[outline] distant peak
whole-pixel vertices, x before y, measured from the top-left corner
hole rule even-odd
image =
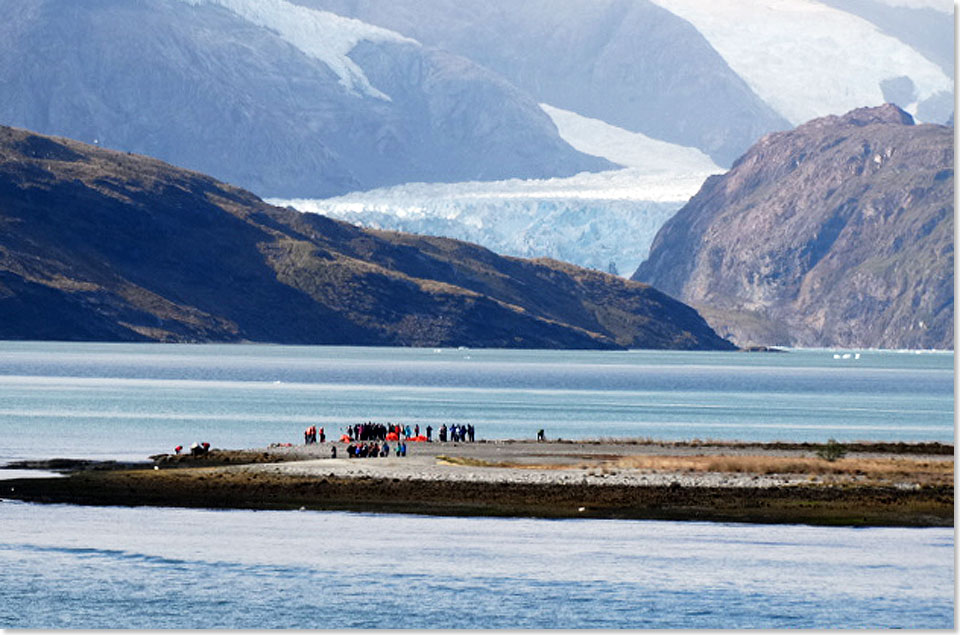
[[[800,132],[826,128],[832,128],[844,126],[853,126],[859,128],[876,124],[884,124],[902,126],[911,126],[915,124],[912,116],[897,105],[888,103],[881,106],[872,106],[864,108],[858,108],[843,115],[830,115],[809,121],[795,129]],[[778,138],[777,134],[765,136],[759,143],[767,143]]]
[[[839,123],[858,126],[864,126],[878,123],[908,125],[914,125],[915,121],[911,115],[892,103],[886,103],[880,106],[859,108],[849,112],[839,118]]]
[[[892,103],[887,103],[880,106],[859,108],[842,115],[831,115],[812,120],[795,129],[801,131],[808,131],[814,129],[829,128],[843,126],[863,127],[876,124],[903,125],[912,126],[916,123],[911,115]],[[777,135],[768,135],[772,139],[776,139]]]

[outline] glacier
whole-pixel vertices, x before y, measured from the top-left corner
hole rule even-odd
[[[364,72],[348,55],[360,41],[405,43],[419,45],[416,41],[393,31],[329,12],[303,7],[284,0],[179,0],[194,6],[207,4],[220,6],[249,22],[276,32],[279,36],[305,54],[326,64],[338,76],[340,85],[353,94],[361,93],[387,101],[392,100],[389,96],[372,86]]]
[[[900,78],[910,78],[914,94],[912,102],[897,104],[916,117],[919,104],[929,99],[941,99],[953,93],[954,83],[939,66],[899,40],[883,33],[871,23],[850,13],[829,7],[813,0],[720,0],[650,0],[656,4],[693,24],[728,63],[760,97],[795,125],[826,115],[838,115],[860,107],[879,105],[885,102],[882,83]]]
[[[882,3],[897,7],[920,8],[927,8],[939,11],[951,15],[953,14],[953,0],[878,0]]]
[[[697,148],[683,146],[655,139],[641,133],[632,132],[595,118],[588,117],[541,102],[540,107],[549,115],[558,129],[560,136],[577,150],[585,153],[603,157],[615,163],[635,169],[646,175],[662,174],[677,177],[694,174],[710,174],[725,171],[706,154]]]
[[[624,169],[593,173],[581,173],[572,177],[534,180],[516,179],[488,182],[434,183],[411,183],[322,199],[268,199],[270,203],[309,213],[318,213],[367,227],[449,237],[474,242],[501,254],[530,258],[549,257],[628,277],[646,256],[657,230],[698,190],[707,176],[725,171],[699,150],[663,142],[546,104],[540,106],[553,119],[563,139],[578,150],[624,165]]]
[[[619,170],[554,179],[447,183],[409,183],[322,199],[290,198],[270,200],[302,211],[320,213],[368,227],[444,236],[476,242],[502,254],[526,257],[553,257],[591,268],[629,273],[645,258],[656,232],[699,188],[708,176],[725,172],[702,150],[656,139],[541,102],[563,140],[577,150],[624,166]],[[794,124],[887,101],[895,94],[897,103],[920,120],[917,112],[947,112],[941,101],[953,94],[953,81],[935,62],[865,19],[815,0],[717,0],[711,4],[695,0],[652,0],[654,5],[693,25],[722,59],[763,102]],[[392,21],[388,10],[380,23],[435,46],[427,31],[410,31],[417,15],[401,12]],[[310,4],[352,9],[372,21],[378,11],[362,11],[352,3],[314,0]],[[887,3],[934,7],[947,13],[944,0],[881,0]]]

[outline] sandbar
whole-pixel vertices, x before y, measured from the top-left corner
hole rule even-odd
[[[407,457],[346,458],[346,443],[214,451],[202,456],[159,454],[142,466],[101,466],[84,464],[58,479],[17,479],[2,482],[0,496],[31,502],[252,509],[290,509],[447,515],[684,520],[860,526],[953,526],[953,446],[941,444],[847,444],[845,456],[830,462],[817,457],[818,444],[659,442],[628,440],[552,441],[543,442],[503,440],[472,443],[408,443]],[[338,458],[330,458],[332,445],[337,447]]]

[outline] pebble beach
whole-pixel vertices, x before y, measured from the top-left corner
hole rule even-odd
[[[406,457],[346,458],[346,443],[213,451],[201,456],[161,454],[142,466],[85,465],[61,478],[18,479],[5,482],[5,497],[36,502],[91,504],[270,509],[322,509],[450,515],[627,518],[852,525],[953,526],[953,449],[942,444],[860,447],[824,467],[813,447],[785,447],[781,444],[680,444],[606,440],[533,442],[504,440],[472,443],[410,443]],[[748,471],[753,465],[763,465],[762,471]],[[335,445],[338,458],[330,458]]]

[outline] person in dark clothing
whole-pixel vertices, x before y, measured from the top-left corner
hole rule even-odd
[[[428,442],[432,442],[432,426],[428,425],[427,426],[425,431],[426,433],[426,438]]]
[[[545,431],[541,428],[537,433],[537,442],[541,442],[545,441]]]
[[[331,447],[331,458],[335,459],[336,457],[337,459],[337,448],[334,444]]]

